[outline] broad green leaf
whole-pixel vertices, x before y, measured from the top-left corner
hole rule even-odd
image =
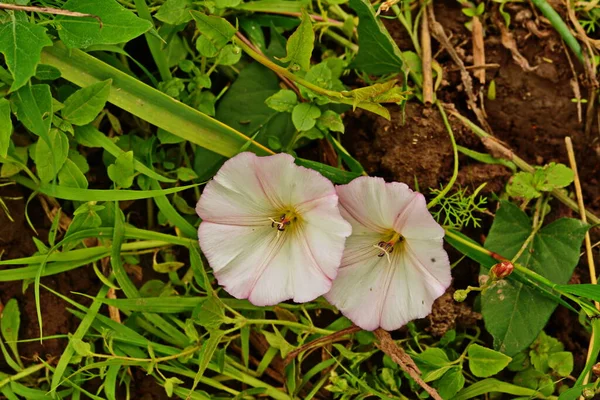
[[[229,320],[225,315],[222,303],[214,297],[211,296],[196,307],[192,314],[195,322],[204,327],[210,329],[215,329],[220,327],[221,325]]]
[[[600,285],[592,284],[574,284],[570,285],[557,285],[556,289],[558,290],[595,301],[600,301]]]
[[[573,354],[570,352],[563,351],[561,352],[556,352],[549,355],[548,362],[549,367],[556,372],[559,376],[566,377],[570,375],[573,370],[574,364]]]
[[[268,144],[269,136],[276,136],[283,146],[287,146],[292,138],[295,130],[289,113],[279,113],[266,105],[265,101],[280,90],[278,77],[271,71],[258,63],[252,63],[242,70],[236,80],[217,105],[216,118],[231,127],[249,136],[253,136],[256,141],[262,144]],[[202,176],[201,172],[195,167],[197,173]]]
[[[463,374],[462,367],[458,366],[453,366],[438,380],[436,381],[434,385],[438,392],[441,398],[446,399],[451,399],[459,391],[463,388],[465,383],[465,379]]]
[[[382,75],[390,73],[400,73],[402,66],[402,55],[396,44],[389,34],[387,30],[377,18],[369,0],[350,0],[349,5],[356,13],[359,18],[358,32],[359,40],[359,51],[353,61],[352,66],[368,74],[377,75]]]
[[[177,25],[186,23],[192,19],[190,12],[192,5],[192,0],[167,0],[160,7],[154,16],[158,20],[173,25]]]
[[[550,368],[549,363],[549,356],[554,353],[564,351],[564,345],[558,340],[548,335],[542,331],[530,347],[530,360],[535,369],[543,373],[548,373]]]
[[[17,300],[13,298],[6,303],[0,315],[0,329],[5,342],[11,350],[16,360],[20,360],[17,345],[20,323],[20,313]]]
[[[538,197],[542,194],[536,189],[534,179],[533,173],[521,171],[516,174],[512,177],[507,185],[506,190],[508,195],[512,197],[516,197],[525,199],[530,200]]]
[[[419,368],[423,373],[450,365],[450,361],[447,355],[444,350],[437,348],[430,347],[421,353],[412,355],[412,357]]]
[[[125,188],[129,188],[133,184],[134,174],[134,166],[133,151],[129,151],[119,155],[116,159],[114,164],[108,165],[107,171],[108,175],[112,181],[120,187]]]
[[[242,55],[242,50],[237,46],[232,44],[228,44],[220,51],[218,61],[220,65],[233,65],[237,64],[240,60]]]
[[[554,383],[552,377],[548,375],[531,368],[531,369],[526,370],[518,373],[513,380],[515,384],[532,389],[537,390],[545,396],[550,396],[554,391]]]
[[[30,22],[25,12],[20,12],[6,11],[7,18],[3,24],[0,24],[0,53],[2,53],[9,70],[12,74],[14,80],[9,91],[14,91],[25,85],[30,78],[35,74],[36,68],[40,61],[40,54],[43,47],[52,45],[52,41],[47,37],[45,28]]]
[[[54,21],[57,25],[59,37],[67,47],[83,48],[100,44],[119,44],[135,38],[148,31],[153,26],[150,22],[140,18],[130,11],[124,8],[116,0],[69,0],[61,6],[62,9],[90,14],[99,17],[102,21],[102,27],[97,19],[90,17],[83,17],[57,16]]]
[[[75,125],[85,125],[93,121],[104,107],[109,95],[112,81],[110,79],[105,81],[99,82],[84,88],[80,89],[75,92],[64,101],[64,107],[61,111],[61,116],[67,121]]]
[[[6,158],[7,156],[13,128],[11,116],[10,102],[4,98],[0,98],[0,157]]]
[[[316,123],[316,119],[321,116],[321,111],[316,105],[308,103],[299,103],[293,108],[292,115],[292,120],[296,130],[301,131],[307,131],[314,127]]]
[[[494,348],[511,357],[530,345],[542,330],[557,304],[554,300],[542,295],[534,288],[514,280],[510,279],[496,282],[482,294],[482,312],[487,330],[494,336]],[[558,284],[563,284],[568,281],[579,259],[579,249],[588,226],[579,220],[562,218],[540,229],[519,259],[519,263]],[[514,204],[507,202],[502,202],[485,243],[485,248],[511,259],[519,250],[532,230],[530,218]],[[482,274],[487,274],[489,269],[482,267]]]
[[[43,140],[38,140],[35,147],[35,161],[37,173],[43,183],[47,183],[52,181],[55,178],[67,159],[69,148],[69,142],[66,134],[56,129],[51,129],[48,136],[51,146],[50,146]]]
[[[21,88],[10,97],[13,104],[13,109],[17,117],[25,126],[29,130],[42,138],[47,140],[49,130],[51,125],[53,112],[52,101],[52,96],[48,85],[28,85]]]
[[[282,89],[265,100],[265,104],[272,109],[281,112],[291,112],[297,103],[297,97],[295,92],[291,90],[287,89]]]
[[[89,356],[92,352],[90,343],[86,342],[81,339],[77,338],[71,338],[70,342],[72,347],[76,354],[80,356],[85,357]]]
[[[295,349],[281,334],[277,328],[273,327],[275,333],[270,332],[265,330],[261,331],[264,335],[266,339],[270,346],[279,350],[282,358],[285,358],[289,353]]]
[[[317,120],[317,124],[334,132],[339,132],[344,133],[345,128],[341,116],[333,110],[326,110]]]
[[[485,378],[496,374],[502,370],[511,362],[511,358],[501,353],[474,343],[467,348],[470,371],[477,377]]]
[[[88,187],[88,182],[85,176],[80,169],[74,162],[67,158],[64,164],[60,170],[58,176],[59,184],[62,186],[85,189]]]
[[[197,29],[202,34],[198,39],[200,42],[203,50],[202,54],[208,57],[215,56],[230,40],[236,34],[236,30],[226,19],[216,16],[210,16],[197,11],[191,11],[192,16],[196,22]],[[199,46],[197,42],[197,48]]]
[[[293,70],[300,69],[306,71],[310,70],[310,61],[314,47],[315,36],[309,14],[303,8],[302,12],[301,23],[295,31],[289,38],[286,45],[286,57],[280,60],[282,63],[289,63],[289,67]]]
[[[192,169],[185,167],[181,167],[177,169],[177,176],[178,180],[183,181],[190,181],[198,178],[198,176],[193,169]]]
[[[218,331],[211,331],[210,334],[209,339],[204,342],[200,351],[199,361],[198,366],[198,370],[194,380],[193,387],[197,386],[204,373],[209,366],[211,360],[216,350],[221,339],[224,335],[224,332],[216,330]],[[187,394],[189,397],[189,391],[186,390]]]

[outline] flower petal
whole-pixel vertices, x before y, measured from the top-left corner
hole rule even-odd
[[[442,247],[441,241],[420,241],[417,253],[405,247],[399,256],[393,258],[394,272],[389,279],[381,313],[381,319],[380,326],[386,330],[393,330],[398,329],[410,321],[427,316],[431,311],[434,301],[444,293],[451,281],[448,258]],[[432,257],[435,253],[435,262],[428,261],[427,266],[420,261],[426,257]],[[431,250],[430,254],[422,254],[422,250]],[[434,269],[435,274],[429,269]],[[419,255],[418,259],[415,253]]]
[[[414,192],[405,184],[396,182],[386,183],[382,178],[366,177],[360,177],[345,185],[337,186],[336,189],[340,200],[340,204],[343,208],[351,217],[368,230],[375,232],[385,232],[393,228],[393,223],[397,217],[409,203],[414,196]],[[353,230],[357,227],[353,223]]]
[[[394,222],[394,229],[408,239],[420,239],[424,240],[431,239],[440,239],[444,237],[444,229],[436,222],[428,211],[425,199],[423,195],[416,192],[414,197]]]
[[[336,191],[332,183],[316,171],[295,165],[293,157],[284,153],[280,153],[272,156],[259,158],[259,162],[256,163],[256,173],[260,180],[263,189],[266,195],[274,206],[281,209],[293,205],[299,213],[303,213],[311,208],[314,202],[324,197],[331,196],[336,196]]]
[[[275,210],[265,194],[260,181],[256,173],[256,165],[260,159],[254,154],[246,152],[241,153],[227,161],[211,181],[206,186],[196,208],[198,215],[205,221],[236,225],[255,225],[261,223],[268,225],[268,218],[273,216]]]
[[[224,225],[203,221],[200,225],[198,233],[200,245],[220,285],[224,286],[225,290],[233,296],[240,299],[246,299],[250,294],[257,278],[271,261],[281,246],[281,242],[271,226],[250,226]]]

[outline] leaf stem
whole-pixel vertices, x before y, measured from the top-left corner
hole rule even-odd
[[[0,389],[11,382],[14,382],[19,380],[32,374],[44,368],[46,364],[42,363],[41,364],[37,364],[29,367],[14,375],[6,377],[6,378],[0,381]]]
[[[454,165],[453,174],[450,180],[444,189],[438,193],[436,197],[428,203],[427,207],[429,209],[436,205],[450,190],[454,184],[457,178],[458,174],[459,165],[458,158],[458,151],[455,139],[452,128],[449,123],[447,116],[444,109],[438,100],[436,101],[436,105],[438,108],[442,117],[445,126],[448,132],[452,146],[453,152],[454,161]]]

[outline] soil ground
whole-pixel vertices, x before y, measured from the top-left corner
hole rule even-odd
[[[520,52],[535,70],[529,72],[520,67],[501,43],[500,33],[491,21],[484,20],[486,63],[500,66],[486,70],[486,79],[496,83],[496,100],[485,100],[484,108],[494,135],[509,145],[515,153],[532,164],[544,164],[552,161],[568,163],[564,143],[564,136],[571,136],[574,143],[586,205],[593,213],[600,214],[600,147],[598,127],[593,125],[590,136],[585,135],[583,122],[579,121],[577,103],[570,101],[575,97],[571,84],[574,75],[560,38],[548,25],[536,25],[546,36],[539,39],[528,27],[534,19],[514,23],[511,29]],[[347,131],[343,141],[348,149],[364,166],[369,174],[404,182],[414,188],[417,181],[421,192],[447,183],[452,171],[452,152],[447,133],[437,109],[427,108],[416,101],[407,104],[404,117],[398,106],[391,107],[392,120],[388,121],[363,112],[348,113],[345,122]],[[3,196],[21,196],[24,200],[10,200],[6,203],[15,222],[11,222],[0,211],[0,253],[4,259],[28,256],[36,250],[31,238],[35,233],[29,228],[24,215],[26,198],[31,194],[13,186],[2,188]],[[503,166],[482,164],[461,155],[458,184],[472,189],[488,181],[484,194],[499,193],[512,174]],[[470,32],[463,26],[467,21],[456,2],[437,2],[436,15],[466,65],[472,63]],[[548,328],[549,333],[558,337],[575,356],[577,370],[583,366],[588,337],[581,331],[574,315],[560,307],[553,316]],[[19,303],[22,317],[20,338],[38,338],[39,334],[32,284],[25,289],[21,283],[0,283],[0,305],[15,297]],[[472,324],[478,317],[467,305],[454,303],[449,292],[437,302],[429,323],[433,334],[440,335],[458,323]],[[94,294],[100,284],[91,268],[81,268],[76,271],[42,279],[42,283],[85,304],[86,300],[72,292]],[[42,310],[45,335],[65,334],[74,331],[80,321],[67,311],[65,303],[42,289]],[[444,68],[446,80],[437,95],[446,103],[452,103],[465,115],[474,117],[467,107],[459,73],[447,54],[441,50],[436,59]],[[19,345],[23,358],[32,359],[35,354],[47,359],[60,356],[66,340],[48,340],[41,344],[37,341]],[[144,399],[165,398],[163,389],[154,385],[152,380],[137,375],[131,398]],[[486,151],[476,137],[456,120],[450,120],[458,144],[482,152]],[[455,270],[455,287],[462,287],[475,282],[479,266],[464,260]],[[38,237],[43,240],[50,224],[36,199],[29,206],[29,214],[38,230]],[[393,20],[384,20],[392,35],[404,51],[412,46],[401,25]],[[577,216],[555,201],[552,205],[554,216]],[[480,229],[470,232],[470,237],[479,238],[489,230],[490,218],[484,218],[485,225]],[[574,279],[588,281],[587,264],[578,266]],[[582,83],[583,71],[576,65],[575,73]],[[588,95],[583,82],[580,88],[583,99]],[[513,16],[520,10],[511,10]]]

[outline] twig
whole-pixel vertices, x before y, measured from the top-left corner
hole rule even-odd
[[[373,332],[380,342],[377,345],[384,353],[391,357],[393,361],[397,363],[401,368],[405,372],[416,382],[435,400],[443,400],[435,389],[428,385],[421,377],[421,373],[417,366],[412,359],[403,349],[396,345],[388,332],[380,328]]]
[[[485,65],[485,50],[483,32],[483,27],[479,17],[475,16],[472,19],[473,64],[476,67],[483,65]],[[481,84],[485,84],[486,78],[485,73],[485,69],[476,69],[473,74],[478,79]]]
[[[571,168],[574,173],[574,184],[578,203],[580,211],[580,216],[583,223],[587,223],[584,205],[581,185],[580,181],[572,142],[570,137],[568,135],[565,139],[566,147]],[[585,236],[585,244],[591,284],[597,285],[597,279],[589,231],[586,231]],[[595,337],[599,333],[595,330],[592,330],[592,334],[589,342],[586,363],[589,362]],[[584,378],[583,385],[587,384],[589,380],[589,372]],[[600,303],[597,301],[594,302],[596,309],[600,310]],[[582,395],[579,399],[583,399]]]
[[[492,132],[491,128],[477,104],[477,99],[474,93],[472,80],[463,62],[452,45],[443,28],[436,20],[432,3],[429,3],[427,7],[431,32],[431,33],[451,57],[460,69],[461,78],[467,97],[467,104],[475,114],[479,122],[487,132]]]
[[[5,4],[0,4],[0,9],[5,9],[19,11],[35,12],[42,13],[58,15],[62,15],[81,18],[90,17],[96,19],[99,23],[100,28],[103,28],[103,23],[100,17],[96,15],[91,14],[59,9],[50,7],[25,6],[10,4]]]
[[[325,344],[331,343],[339,339],[344,336],[352,334],[360,331],[362,329],[359,327],[354,325],[352,326],[341,330],[334,333],[317,339],[305,344],[290,352],[286,357],[284,361],[285,365],[289,364],[299,354],[309,349],[321,346]]]
[[[563,42],[563,48],[567,58],[573,77],[570,81],[574,96],[577,100],[577,104],[578,120],[580,124],[582,121],[582,115],[581,96],[581,92],[579,82],[576,71],[569,52]]]
[[[510,51],[513,59],[524,71],[529,72],[534,70],[538,67],[531,67],[528,61],[519,51],[515,40],[513,34],[509,31],[505,25],[504,21],[500,19],[499,15],[497,13],[493,13],[492,20],[496,26],[500,30],[501,36],[501,42],[504,47]]]
[[[422,65],[423,85],[422,89],[423,97],[423,101],[426,106],[430,106],[433,102],[433,86],[432,63],[431,38],[429,30],[429,26],[427,12],[423,12],[421,24],[421,44],[422,50],[421,57]]]
[[[274,71],[278,76],[289,88],[293,90],[300,99],[304,99],[303,98],[297,86],[290,80],[276,71]],[[265,55],[260,49],[252,44],[240,31],[236,32],[236,36],[254,51],[263,56]]]

